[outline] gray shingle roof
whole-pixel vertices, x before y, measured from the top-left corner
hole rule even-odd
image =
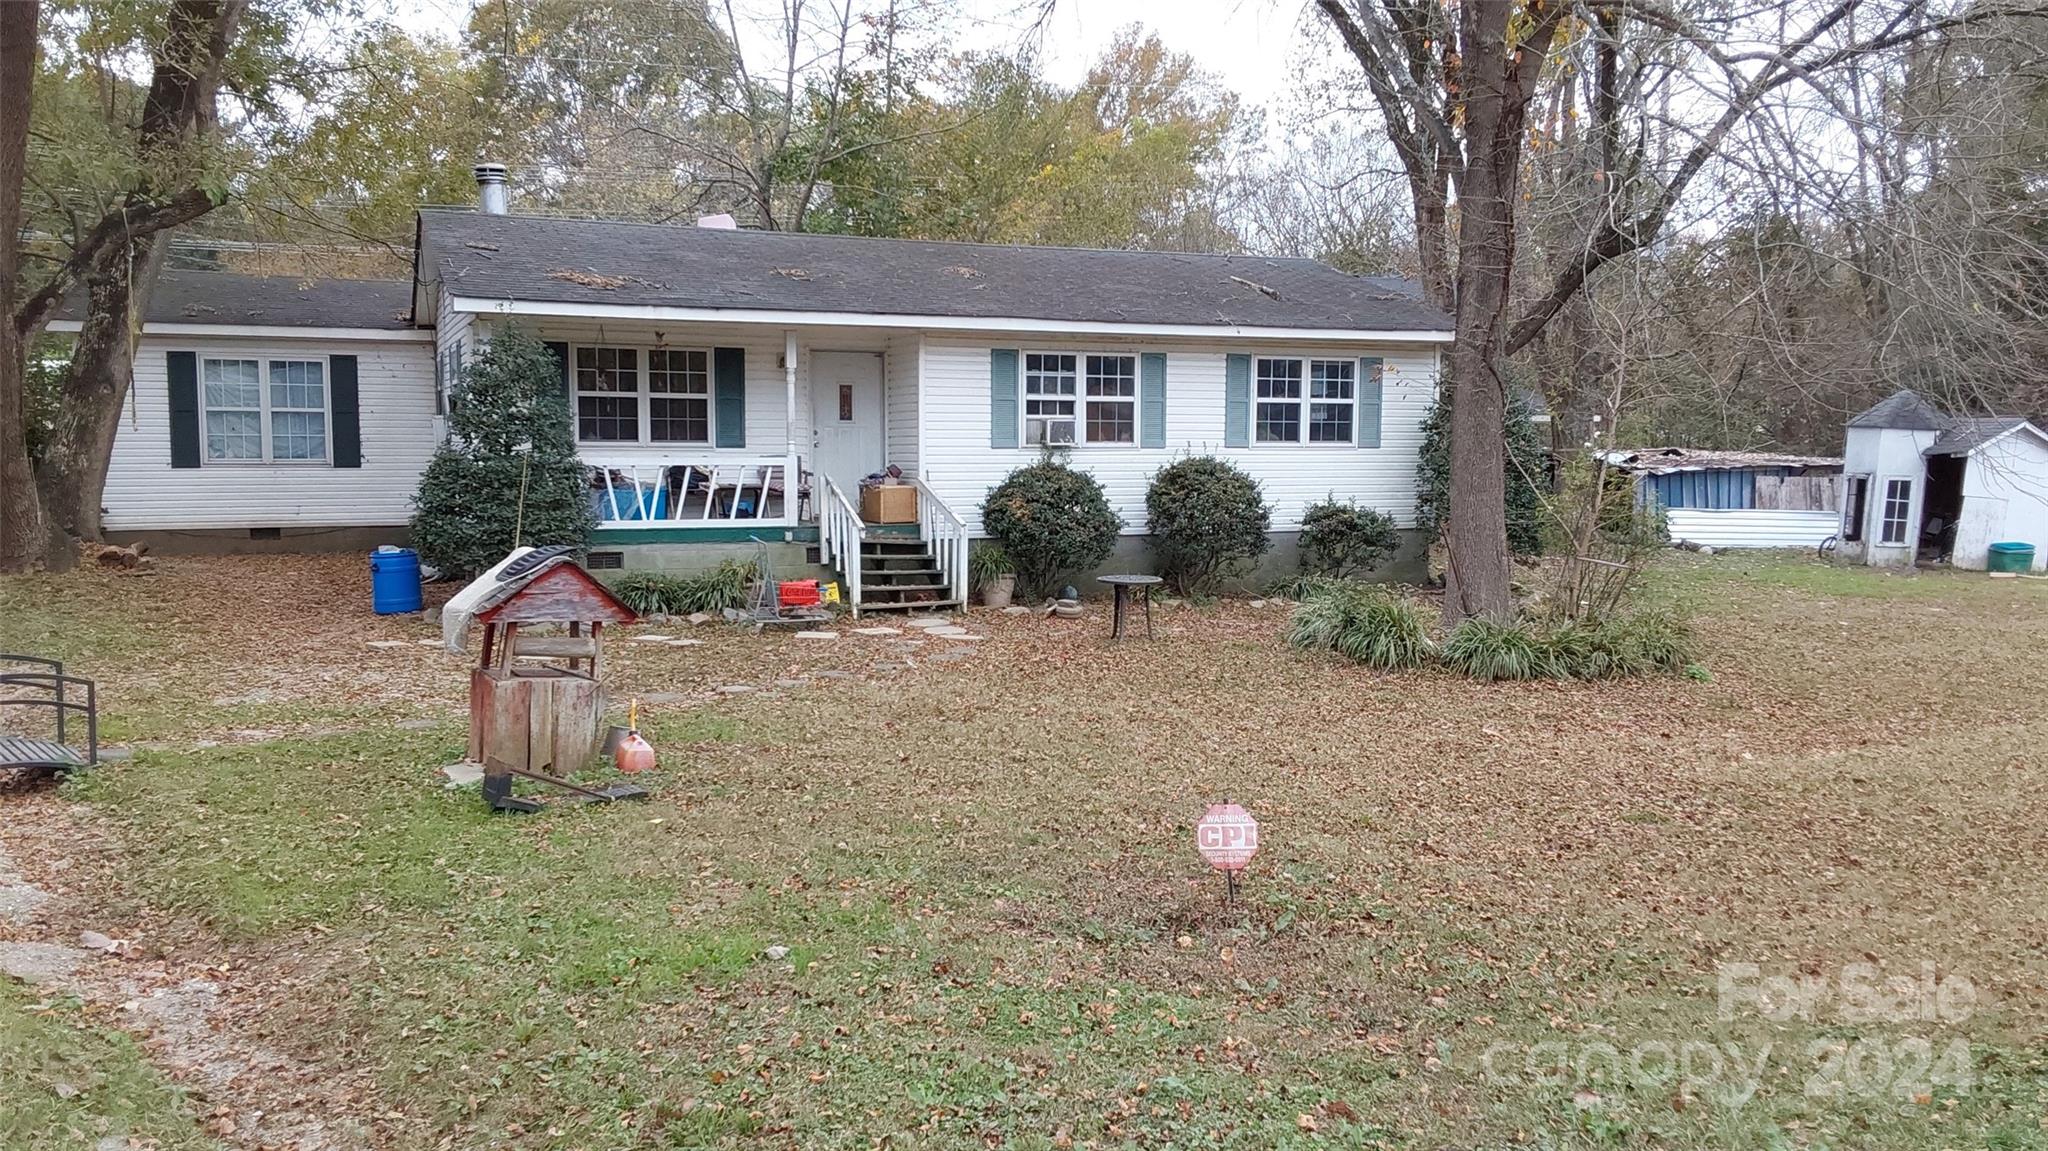
[[[1449,330],[1451,319],[1422,302],[1416,286],[1396,277],[1356,277],[1307,259],[970,244],[734,230],[432,210],[420,213],[421,279],[439,276],[450,294],[544,302],[1090,322],[1407,331]]]
[[[1901,389],[1848,421],[1849,427],[1925,430],[1938,430],[1947,427],[1950,420],[1912,390]]]
[[[164,323],[403,330],[411,327],[411,285],[405,281],[309,279],[293,276],[259,276],[228,272],[168,269],[161,272],[144,315],[146,324]],[[59,319],[79,319],[82,293],[75,293],[58,312]]]
[[[2011,430],[2025,425],[2028,421],[2020,417],[1994,416],[1953,418],[1927,450],[1927,455],[1964,455]]]

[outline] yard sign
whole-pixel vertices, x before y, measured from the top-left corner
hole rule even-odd
[[[1245,868],[1258,849],[1258,824],[1249,813],[1235,803],[1210,804],[1196,827],[1197,848],[1202,857],[1215,869],[1227,872],[1236,872]]]

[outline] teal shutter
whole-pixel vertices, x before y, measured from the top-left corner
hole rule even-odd
[[[1357,382],[1356,430],[1358,448],[1377,448],[1381,446],[1382,403],[1383,389],[1383,360],[1379,357],[1366,357],[1359,360],[1359,378]]]
[[[201,445],[196,352],[167,352],[166,360],[170,414],[170,467],[175,468],[197,468],[201,466]]]
[[[1018,397],[1019,377],[1019,352],[1015,349],[991,349],[991,393],[990,442],[992,448],[1015,448],[1019,446]]]
[[[1225,447],[1239,448],[1248,447],[1250,443],[1250,390],[1251,356],[1243,354],[1233,354],[1226,357],[1224,404],[1225,425],[1224,432]]]
[[[745,374],[744,349],[734,347],[720,347],[713,350],[715,425],[715,446],[722,448],[745,447]]]
[[[1139,441],[1142,448],[1164,448],[1166,444],[1166,380],[1167,358],[1164,353],[1145,353],[1140,357],[1139,404],[1140,414]]]
[[[333,468],[358,468],[362,466],[358,375],[358,358],[353,355],[334,355],[329,357],[330,407],[333,425],[331,437]]]

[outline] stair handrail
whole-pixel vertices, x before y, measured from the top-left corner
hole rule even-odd
[[[826,559],[839,570],[846,583],[848,605],[855,619],[859,617],[861,602],[861,544],[865,525],[854,505],[830,478],[820,473],[825,495],[820,511],[820,537]]]
[[[951,597],[964,609],[968,602],[968,554],[970,542],[965,522],[947,503],[922,480],[911,477],[910,482],[917,492],[918,525],[921,538],[930,545],[931,553],[951,591]]]

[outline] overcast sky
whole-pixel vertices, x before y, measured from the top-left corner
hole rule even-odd
[[[1295,48],[1305,9],[1304,0],[1056,0],[1051,16],[1037,32],[1039,49],[1049,78],[1064,85],[1076,83],[1122,28],[1135,23],[1157,33],[1170,50],[1187,53],[1247,102],[1271,109],[1293,92],[1302,61]],[[958,49],[1017,48],[1031,31],[1038,5],[1032,0],[962,0]],[[469,19],[471,0],[386,0],[396,21],[416,31],[436,31],[452,39]],[[739,12],[772,16],[780,12],[780,0],[734,0]],[[754,51],[772,54],[772,44],[762,43]]]

